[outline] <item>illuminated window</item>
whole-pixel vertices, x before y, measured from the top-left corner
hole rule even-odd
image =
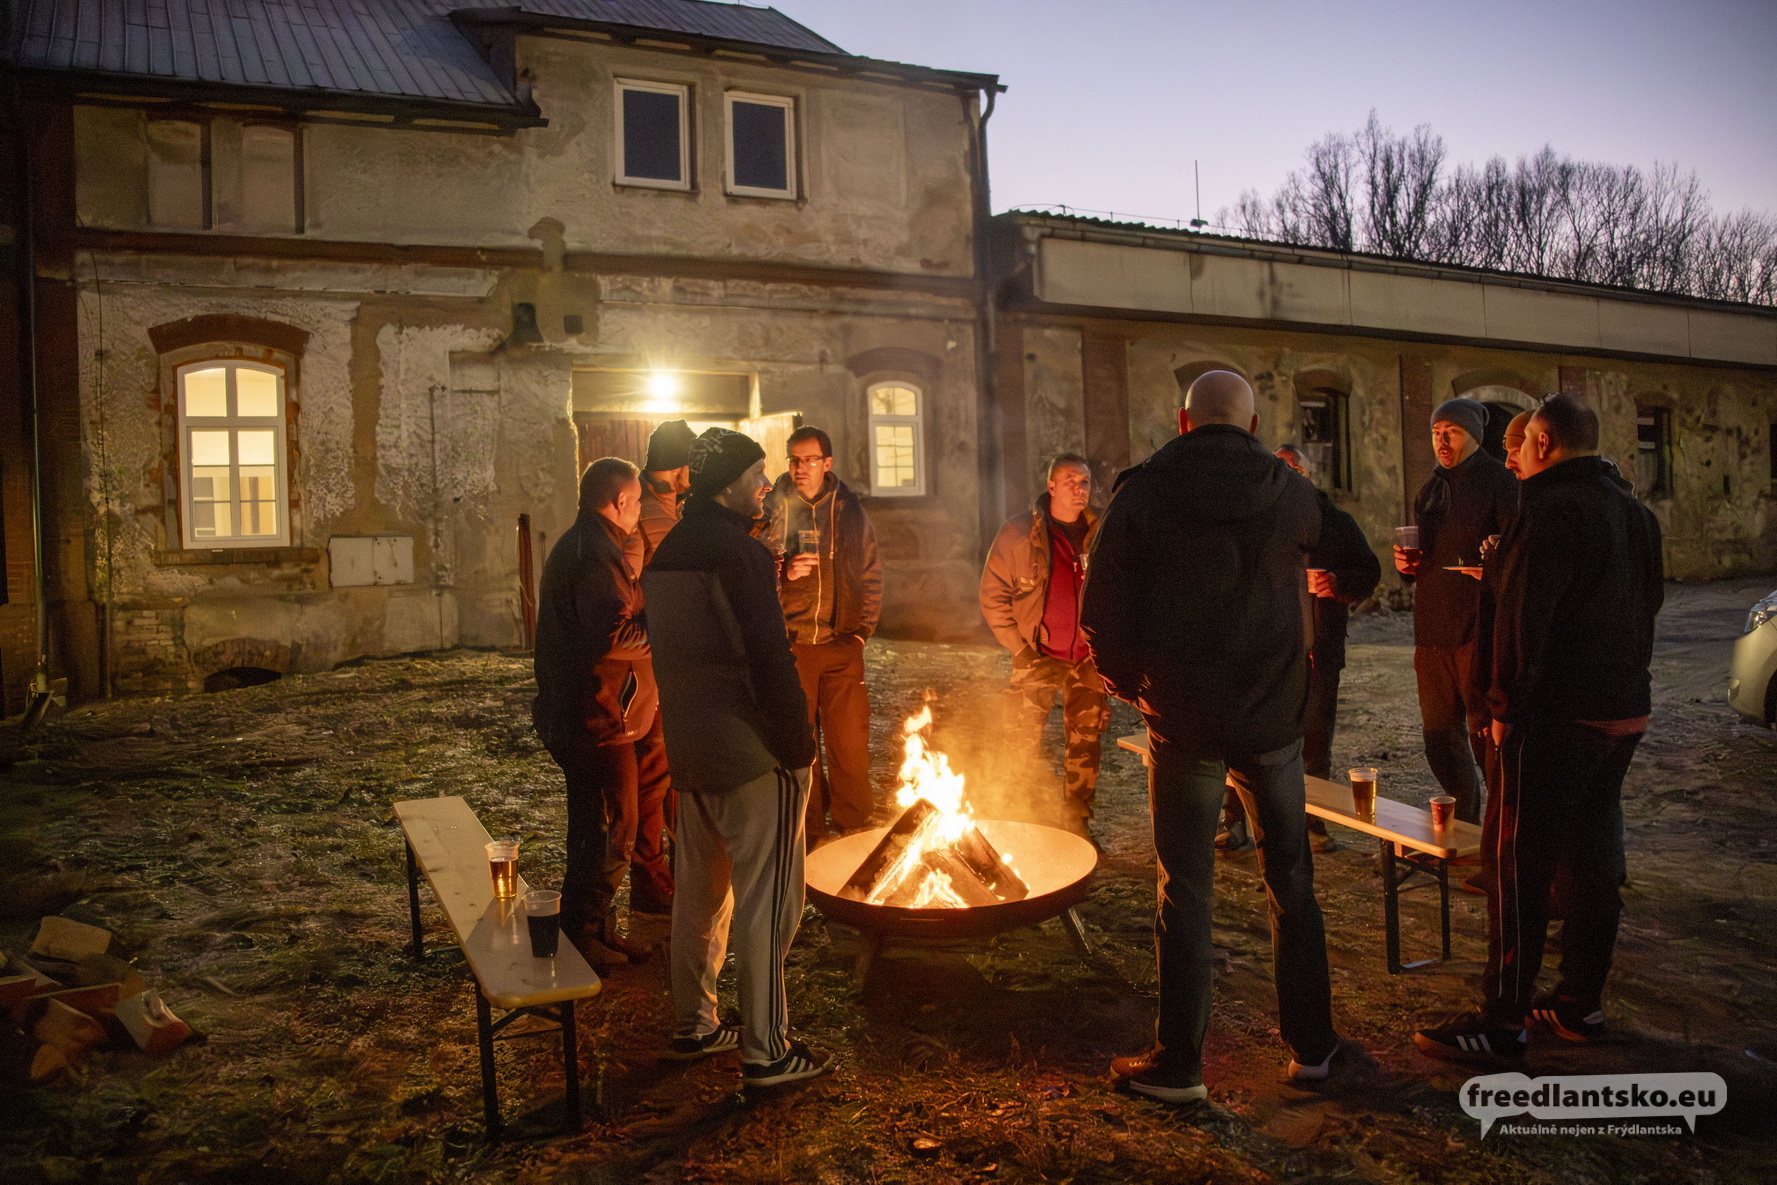
[[[179,440],[182,475],[182,514],[184,545],[191,549],[286,545],[289,541],[283,373],[273,366],[230,360],[194,363],[179,369]]]
[[[899,382],[882,382],[868,388],[869,431],[872,493],[876,496],[916,496],[925,494],[923,443],[923,394],[914,386]]]

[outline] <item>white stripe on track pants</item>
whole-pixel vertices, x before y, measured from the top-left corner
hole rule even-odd
[[[718,1026],[716,984],[731,935],[736,957],[742,1026],[741,1060],[756,1065],[776,1061],[788,1053],[788,1016],[783,967],[800,922],[804,901],[804,813],[809,787],[809,769],[788,772],[780,768],[723,794],[680,792],[674,863],[675,888],[671,926],[671,987],[678,1035],[704,1035]]]

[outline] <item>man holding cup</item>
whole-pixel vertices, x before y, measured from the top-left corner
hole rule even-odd
[[[813,765],[807,820],[808,841],[814,844],[827,830],[827,815],[841,834],[866,827],[873,810],[868,750],[870,707],[863,666],[864,644],[879,624],[882,596],[881,562],[874,529],[857,495],[834,472],[831,437],[821,428],[803,425],[788,438],[788,469],[766,497],[762,534],[769,549],[785,558],[777,590],[821,757]]]
[[[1598,455],[1597,415],[1577,395],[1550,395],[1533,415],[1519,453],[1524,502],[1498,547],[1490,711],[1490,734],[1498,749],[1497,806],[1489,812],[1482,869],[1492,886],[1488,906],[1489,952],[1483,975],[1483,1011],[1414,1035],[1417,1047],[1433,1056],[1490,1065],[1515,1065],[1524,1055],[1526,1021],[1539,1020],[1567,1041],[1588,1042],[1603,1032],[1602,998],[1623,906],[1620,891],[1625,872],[1621,785],[1650,713],[1652,648],[1656,614],[1664,601],[1661,533],[1657,522]],[[1561,978],[1553,994],[1534,999],[1556,880],[1562,884]]]
[[[1332,1023],[1323,919],[1314,891],[1301,752],[1308,673],[1304,563],[1323,531],[1315,488],[1252,436],[1258,422],[1252,389],[1240,375],[1218,370],[1197,378],[1187,393],[1179,437],[1124,475],[1099,527],[1081,615],[1094,660],[1113,693],[1138,707],[1148,724],[1151,761],[1150,796],[1160,881],[1156,934],[1160,1004],[1155,1046],[1147,1053],[1112,1060],[1112,1075],[1137,1094],[1191,1106],[1207,1099],[1202,1057],[1213,993],[1214,837],[1226,779],[1231,775],[1254,826],[1270,910],[1280,1034],[1292,1052],[1291,1079],[1325,1079],[1339,1042]]]
[[[1502,463],[1480,447],[1488,415],[1485,407],[1474,399],[1454,398],[1440,405],[1432,415],[1432,445],[1439,466],[1414,498],[1414,525],[1397,533],[1394,562],[1404,579],[1415,584],[1415,666],[1425,751],[1431,770],[1444,792],[1458,799],[1457,816],[1474,823],[1481,818],[1482,792],[1476,766],[1486,764],[1485,657],[1478,653],[1477,633],[1482,597],[1479,583],[1457,568],[1479,566],[1483,541],[1503,531],[1517,509],[1518,484]]]
[[[768,488],[762,447],[746,435],[718,427],[706,430],[689,449],[690,493],[680,523],[667,535],[644,574],[668,753],[679,795],[670,973],[676,1024],[667,1057],[687,1060],[740,1050],[744,1085],[770,1086],[813,1077],[832,1065],[790,1037],[783,968],[804,908],[804,814],[815,741],[777,595],[776,561],[753,533]],[[723,1025],[717,1016],[717,980],[731,937],[737,963],[741,1026]]]

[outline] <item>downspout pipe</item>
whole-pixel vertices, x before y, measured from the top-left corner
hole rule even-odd
[[[996,312],[989,237],[991,208],[987,145],[987,123],[994,111],[997,95],[1006,88],[995,83],[982,89],[986,101],[973,127],[974,205],[974,260],[977,288],[976,368],[977,372],[977,440],[980,528],[979,551],[984,556],[1006,515],[1003,503],[1004,482],[1003,421],[998,401],[995,367],[997,359]]]
[[[22,104],[18,79],[7,63],[12,122],[16,140],[15,157],[20,217],[19,279],[21,290],[20,358],[28,412],[28,432],[31,455],[30,487],[37,663],[23,725],[29,730],[40,724],[47,713],[52,696],[49,674],[49,622],[45,568],[45,511],[42,488],[42,460],[35,238],[37,211],[27,130],[22,115]]]

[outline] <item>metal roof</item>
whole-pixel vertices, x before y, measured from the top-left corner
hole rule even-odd
[[[625,26],[825,55],[844,55],[842,49],[773,9],[695,0],[287,0],[21,0],[10,63],[24,69],[89,73],[141,80],[324,91],[335,95],[430,101],[514,109],[529,108],[454,26],[449,14],[466,9]]]

